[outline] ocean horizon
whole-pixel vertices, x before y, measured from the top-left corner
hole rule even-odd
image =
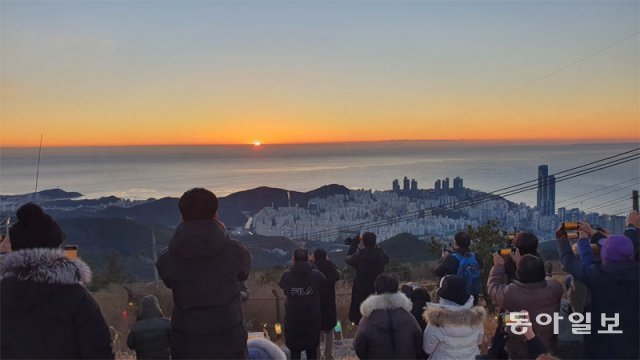
[[[393,179],[416,179],[420,188],[432,188],[437,179],[462,177],[466,187],[487,192],[535,179],[538,165],[547,164],[551,174],[638,147],[638,143],[524,143],[444,140],[440,141],[402,141],[261,145],[190,145],[91,147],[46,147],[42,150],[38,189],[60,188],[69,191],[78,191],[88,199],[112,195],[133,199],[142,199],[178,196],[187,189],[199,186],[210,188],[219,196],[261,186],[275,187],[298,191],[308,191],[324,185],[336,183],[355,189],[390,190]],[[637,160],[608,169],[558,183],[556,201],[558,207],[564,206],[562,200],[578,196],[565,205],[605,213],[612,213],[624,207],[624,194],[638,188],[640,169]],[[0,163],[0,193],[7,195],[33,192],[35,184],[38,148],[2,148]],[[536,194],[535,190],[508,197],[511,201],[535,205]],[[590,199],[589,193],[611,186],[607,194]]]

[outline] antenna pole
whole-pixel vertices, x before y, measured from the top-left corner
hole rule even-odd
[[[154,277],[154,283],[156,283],[159,281],[159,277],[158,272],[156,266],[157,259],[156,242],[156,238],[154,229],[152,227],[151,231],[152,243],[152,257],[153,261]]]
[[[36,201],[37,203],[37,199],[39,172],[40,165],[42,146],[43,134],[41,134],[39,149],[38,155],[37,168],[35,185],[34,196],[34,201]]]

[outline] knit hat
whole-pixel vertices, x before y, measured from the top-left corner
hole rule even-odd
[[[539,258],[530,254],[522,256],[518,264],[517,265],[516,276],[519,281],[523,283],[531,283],[544,281],[546,275],[545,271],[544,262]]]
[[[632,260],[634,257],[634,252],[633,245],[630,239],[623,235],[610,235],[604,242],[601,249],[601,258],[603,263],[622,262]]]
[[[35,204],[31,203],[27,203],[19,208],[16,214],[18,221],[10,228],[9,235],[11,239],[11,246],[13,251],[29,248],[55,248],[60,246],[64,240],[65,236],[56,222],[48,215],[43,212],[42,208]]]
[[[459,276],[455,275],[445,276],[441,281],[440,287],[437,291],[437,295],[441,298],[454,302],[460,305],[464,305],[470,297],[470,294],[467,290],[467,281],[463,278]]]

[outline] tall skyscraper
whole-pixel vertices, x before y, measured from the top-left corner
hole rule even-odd
[[[397,179],[395,179],[392,184],[392,189],[394,193],[400,193],[400,189],[399,180]]]
[[[463,193],[463,179],[459,177],[455,177],[453,181],[453,191],[456,196],[461,196]]]
[[[410,192],[410,180],[405,176],[403,180],[403,192],[407,194]]]
[[[413,179],[411,181],[411,193],[416,194],[417,194],[418,190],[418,185],[417,180]]]
[[[555,176],[548,176],[548,165],[540,165],[538,169],[538,177],[537,200],[537,208],[540,214],[544,216],[549,216],[555,214]]]
[[[435,194],[437,195],[441,193],[441,181],[439,178],[437,181],[436,179],[434,186]]]
[[[442,190],[444,193],[448,193],[450,188],[449,184],[450,184],[449,178],[448,177],[444,179],[442,183]]]

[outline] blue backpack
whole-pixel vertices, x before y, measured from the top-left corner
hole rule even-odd
[[[459,261],[459,265],[457,275],[463,277],[467,282],[467,289],[472,296],[473,294],[476,299],[480,292],[480,276],[479,266],[474,252],[468,252],[463,255],[459,253],[451,253]]]

